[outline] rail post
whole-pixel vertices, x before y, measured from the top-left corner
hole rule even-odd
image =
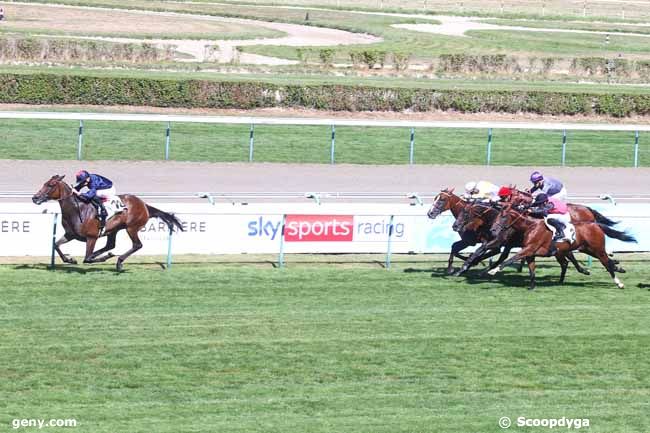
[[[170,269],[172,265],[172,240],[173,228],[171,227],[169,228],[168,243],[167,255],[166,264],[166,270]]]
[[[54,213],[53,224],[52,240],[51,257],[49,269],[54,271],[55,267],[55,259],[56,239],[57,225],[58,217],[58,213]]]
[[[634,155],[634,168],[638,167],[639,161],[639,131],[635,131],[635,136]]]
[[[335,125],[331,125],[331,139],[330,160],[330,164],[334,164],[335,162],[335,148],[336,130]]]
[[[170,138],[171,126],[169,120],[167,123],[166,131],[165,150],[165,160],[169,160],[170,142]]]
[[[409,163],[411,166],[414,162],[414,139],[415,129],[413,128],[411,128],[410,135],[410,144]]]
[[[285,264],[284,257],[284,238],[285,230],[286,218],[286,214],[282,214],[282,220],[280,238],[280,243],[278,261],[278,266],[279,268],[283,268]]]
[[[488,137],[487,150],[486,165],[491,165],[492,142],[492,128],[488,128]]]
[[[390,270],[391,264],[392,245],[392,241],[394,225],[394,215],[390,215],[389,225],[387,245],[387,251],[386,255],[385,266],[387,270]]]
[[[252,122],[250,126],[249,139],[249,162],[253,162],[254,148],[254,125]]]
[[[83,120],[79,121],[78,135],[77,156],[77,160],[81,160],[82,158],[83,135]]]
[[[563,130],[562,144],[562,148],[561,165],[564,166],[565,166],[566,160],[566,151],[567,139],[566,130]]]

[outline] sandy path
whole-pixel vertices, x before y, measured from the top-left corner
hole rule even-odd
[[[397,193],[405,194],[415,191],[428,197],[446,186],[460,188],[470,179],[487,179],[499,184],[516,183],[524,187],[532,168],[522,167],[442,166],[415,165],[383,166],[294,164],[244,163],[196,163],[148,161],[144,162],[101,161],[95,162],[61,161],[18,161],[0,160],[0,192],[16,191],[34,193],[52,174],[66,174],[69,178],[82,167],[90,171],[103,173],[115,181],[119,192],[149,193],[198,192],[294,192],[299,193],[314,192]],[[607,193],[620,197],[632,194],[647,194],[645,179],[650,178],[650,168],[603,168],[573,167],[569,168],[544,168],[543,172],[563,180],[572,196],[597,201],[600,194]]]
[[[366,34],[354,33],[335,29],[284,23],[255,20],[182,13],[133,10],[127,10],[131,13],[169,18],[178,17],[252,26],[257,26],[278,31],[286,34],[286,36],[275,38],[249,39],[239,40],[199,40],[116,38],[86,37],[86,39],[102,40],[123,43],[152,43],[158,46],[175,45],[177,51],[187,54],[193,57],[189,61],[201,62],[209,60],[226,63],[236,60],[242,63],[280,65],[281,64],[294,64],[299,62],[245,53],[237,53],[236,47],[240,46],[261,45],[302,46],[322,46],[368,44],[380,42],[381,38]],[[34,3],[28,4],[57,8],[73,8],[89,10],[126,11],[122,9],[115,9],[83,6],[83,7]],[[219,50],[210,50],[209,46],[217,46]]]
[[[479,22],[479,18],[448,16],[432,16],[431,18],[441,21],[441,24],[394,24],[392,27],[421,32],[440,34],[449,36],[466,37],[466,32],[474,30],[522,31],[536,32],[555,33],[594,34],[605,35],[645,37],[650,37],[650,34],[636,33],[624,33],[599,31],[579,30],[547,28],[537,28],[521,26],[508,26],[491,24]]]

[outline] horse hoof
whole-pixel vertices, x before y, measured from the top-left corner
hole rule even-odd
[[[499,270],[500,269],[497,268],[487,271],[487,274],[491,276],[493,276],[497,274]]]
[[[535,289],[535,287],[529,287],[528,290],[530,291],[534,291]]]
[[[118,261],[116,265],[116,269],[119,273],[120,272],[123,270],[123,265],[121,261]]]
[[[455,271],[455,269],[453,268],[449,268],[446,270],[446,274],[449,275],[454,275]]]
[[[623,285],[622,283],[618,285],[619,290],[620,289],[624,289],[624,283]]]
[[[77,261],[69,256],[65,256],[63,259],[64,262],[68,264],[77,265]]]

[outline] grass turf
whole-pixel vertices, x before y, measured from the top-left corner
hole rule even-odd
[[[85,121],[84,126],[83,160],[160,160],[164,158],[166,123],[134,122]],[[78,123],[73,121],[60,121],[0,119],[0,159],[75,159],[77,155]],[[170,159],[184,161],[232,162],[248,161],[250,125],[177,123],[171,125]],[[331,128],[323,126],[285,126],[257,125],[255,129],[254,160],[258,162],[318,163],[330,163]],[[335,161],[339,163],[378,164],[405,164],[409,162],[410,128],[352,127],[337,127],[336,132]],[[415,130],[414,161],[420,164],[485,164],[487,151],[487,130],[477,129],[423,128]],[[522,130],[493,130],[492,163],[496,165],[561,165],[562,131]],[[567,131],[566,164],[572,166],[632,166],[634,161],[634,132]],[[650,166],[650,145],[647,133],[641,132],[639,142],[639,166]]]
[[[492,280],[443,277],[444,257],[437,256],[416,262],[409,256],[395,259],[391,272],[372,263],[352,265],[302,263],[290,256],[287,269],[273,269],[267,265],[188,262],[166,272],[154,265],[128,263],[126,273],[116,274],[109,267],[61,267],[53,273],[41,265],[17,264],[0,266],[1,329],[0,378],[1,424],[8,429],[14,418],[76,418],[79,432],[187,432],[191,431],[306,432],[354,431],[359,432],[499,432],[499,417],[590,418],[590,432],[646,432],[650,422],[650,365],[644,360],[650,342],[647,281],[650,274],[641,257],[620,256],[627,270],[625,290],[616,289],[604,270],[596,265],[588,278],[570,270],[566,287],[555,286],[559,268],[547,262],[540,266],[538,291],[530,293],[524,288],[526,275],[511,270]]]

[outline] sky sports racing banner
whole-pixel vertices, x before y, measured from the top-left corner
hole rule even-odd
[[[400,204],[361,204],[357,203],[319,204],[309,203],[210,204],[206,203],[151,203],[157,208],[177,215],[182,222],[185,232],[172,234],[171,247],[173,254],[279,253],[281,247],[285,253],[383,253],[387,252],[390,233],[391,252],[400,253],[448,252],[452,243],[460,238],[451,228],[454,219],[448,212],[433,220],[426,218],[427,206]],[[55,218],[57,239],[63,234],[60,211],[57,202],[38,206],[28,203],[0,203],[0,256],[50,256]],[[607,239],[608,251],[650,251],[650,204],[632,204],[606,205],[598,204],[593,207],[608,216],[621,221],[617,228],[627,230],[639,240],[638,245]],[[137,254],[152,255],[167,254],[169,244],[169,231],[165,223],[152,218],[138,234],[144,246]],[[62,247],[65,252],[81,257],[85,250],[82,242],[72,241]],[[116,254],[130,249],[131,242],[124,231],[118,234]],[[97,248],[103,246],[105,241],[100,239]],[[284,235],[281,229],[284,220]]]

